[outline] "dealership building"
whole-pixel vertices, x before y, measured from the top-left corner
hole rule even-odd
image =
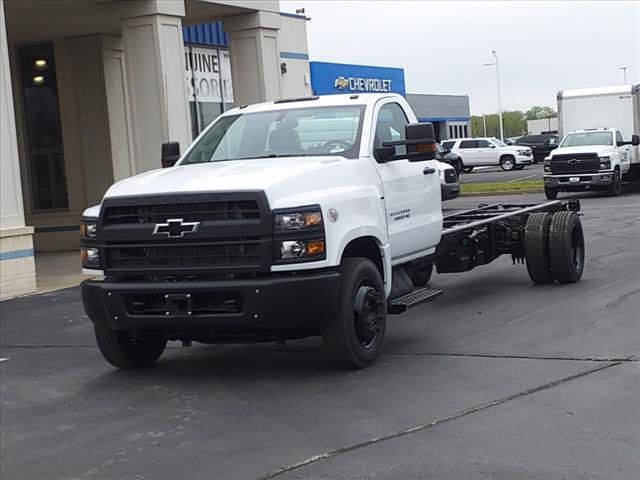
[[[79,222],[84,208],[99,203],[105,191],[113,182],[160,166],[161,143],[178,140],[183,150],[216,116],[236,105],[315,94],[377,92],[394,92],[405,95],[421,120],[434,122],[439,140],[468,134],[469,104],[467,96],[406,94],[403,69],[316,62],[309,62],[305,16],[280,12],[278,0],[31,0],[11,1],[0,0],[0,169],[0,290],[2,299],[36,290],[35,257],[41,252],[78,250],[79,244]]]

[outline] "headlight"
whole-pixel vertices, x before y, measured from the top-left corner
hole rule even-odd
[[[274,228],[276,233],[306,230],[319,229],[323,227],[322,213],[318,205],[302,211],[293,211],[278,213],[276,210],[274,218]]]
[[[599,169],[602,170],[607,170],[611,169],[611,164],[610,157],[601,157],[599,158],[600,164]]]
[[[94,247],[81,247],[81,252],[82,268],[99,269],[100,267],[100,260],[99,249]]]
[[[319,260],[325,258],[325,244],[324,240],[316,239],[311,240],[287,240],[278,242],[279,252],[279,260],[289,261],[294,260]]]
[[[326,258],[324,227],[322,212],[319,205],[274,211],[274,238],[275,244],[274,257],[275,263],[284,263],[322,260]]]
[[[97,221],[83,220],[80,226],[81,238],[95,238],[97,233]]]
[[[545,160],[544,163],[544,172],[551,172],[551,161],[549,160]]]

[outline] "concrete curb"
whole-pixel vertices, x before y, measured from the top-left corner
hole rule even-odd
[[[458,195],[461,197],[478,196],[493,196],[506,195],[523,194],[527,194],[544,193],[544,189],[537,188],[535,189],[511,190],[506,190],[486,192],[478,192],[466,193],[462,192]]]

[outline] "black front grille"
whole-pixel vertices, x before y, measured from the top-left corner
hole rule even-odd
[[[458,181],[458,177],[457,172],[453,169],[446,169],[444,173],[445,183],[454,183]]]
[[[188,295],[170,295],[155,293],[141,293],[124,295],[125,308],[129,314],[138,315],[164,315],[168,312],[176,314],[201,315],[228,314],[238,313],[242,311],[241,296],[239,292],[220,292],[192,293]]]
[[[236,268],[240,270],[261,267],[264,247],[261,239],[238,239],[236,240],[215,241],[198,244],[181,243],[177,244],[106,245],[105,250],[105,266],[108,271],[140,271],[138,272],[185,270],[192,271]]]
[[[242,201],[212,201],[200,203],[193,202],[187,203],[161,204],[133,205],[123,205],[106,207],[103,219],[104,225],[152,223],[166,222],[167,219],[178,218],[188,222],[217,221],[226,221],[256,219],[260,218],[260,213],[257,202],[253,200],[246,200]]]
[[[553,174],[571,174],[590,173],[597,172],[599,169],[600,161],[597,154],[587,153],[581,154],[573,154],[555,155],[551,161],[551,170]]]

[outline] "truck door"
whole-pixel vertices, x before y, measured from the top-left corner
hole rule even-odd
[[[397,263],[403,258],[416,257],[437,245],[440,239],[442,225],[441,192],[437,160],[410,162],[406,159],[383,163],[375,163],[382,181],[391,249],[392,262]],[[382,100],[375,108],[372,138],[373,142],[372,149],[381,146],[383,142],[403,139],[405,134],[405,127],[409,122],[407,115],[401,105],[392,100]],[[396,153],[405,153],[406,146],[396,146]]]
[[[625,141],[620,131],[616,131],[616,149],[620,155],[621,167],[621,173],[626,173],[629,171],[631,159],[630,156],[631,154],[629,145],[620,145]]]
[[[466,166],[470,166],[479,165],[481,161],[480,150],[478,147],[478,140],[461,140],[459,148],[459,152],[458,152]]]

